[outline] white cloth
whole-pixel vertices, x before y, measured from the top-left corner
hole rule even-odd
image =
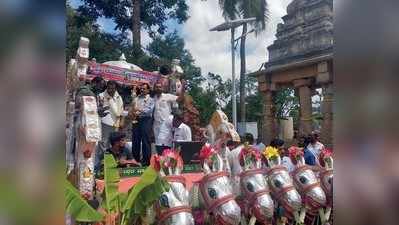
[[[173,118],[172,114],[169,118],[162,123],[159,129],[158,137],[156,139],[156,143],[154,144],[161,146],[167,146],[172,147],[172,143],[174,142],[183,141],[191,141],[192,139],[191,131],[190,127],[183,123],[181,123],[179,127],[175,128],[173,126]]]
[[[118,118],[122,115],[124,109],[123,108],[123,101],[121,96],[115,91],[115,93],[113,97],[112,97],[105,91],[99,95],[99,98],[103,100],[104,102],[104,106],[109,106],[110,109],[105,112],[109,112],[106,116],[101,119],[102,123],[103,123],[110,126],[115,126]]]
[[[171,114],[172,106],[172,104],[176,102],[178,98],[178,96],[166,93],[162,93],[160,96],[160,97],[155,96],[154,99],[155,101],[154,118],[155,121],[162,122],[168,119],[168,118]]]
[[[192,137],[191,130],[189,126],[183,123],[182,122],[178,128],[174,128],[174,134],[173,141],[179,142],[180,141],[192,141]]]
[[[285,156],[282,157],[282,162],[281,162],[283,166],[284,166],[289,170],[287,171],[291,172],[295,169],[295,165],[294,165],[289,157]]]
[[[313,154],[316,159],[317,161],[319,157],[319,155],[322,149],[324,149],[324,145],[321,143],[317,141],[313,146],[311,143],[307,146],[307,149]]]
[[[155,104],[154,109],[154,121],[153,126],[155,141],[156,145],[163,145],[159,143],[165,142],[165,140],[159,140],[161,127],[162,123],[168,119],[171,116],[172,106],[175,102],[176,103],[178,96],[170,94],[164,93],[162,93],[159,97],[157,96],[154,97]]]
[[[172,147],[173,137],[173,133],[172,135],[173,129],[172,123],[173,119],[173,116],[171,115],[170,114],[169,118],[162,122],[157,131],[157,133],[155,133],[155,125],[154,128],[155,142],[156,145],[161,146],[167,146]]]

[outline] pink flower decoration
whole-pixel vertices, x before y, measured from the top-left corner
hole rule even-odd
[[[255,162],[259,160],[261,160],[261,155],[257,150],[250,146],[245,146],[240,152],[239,157],[239,161],[241,166],[244,166],[245,162],[244,161],[244,157],[247,158],[252,158],[252,161]]]
[[[161,162],[162,167],[166,168],[178,166],[176,167],[183,167],[182,159],[177,151],[173,149],[165,149],[162,154],[161,158],[162,164]]]
[[[331,149],[329,149],[325,148],[321,150],[320,156],[322,156],[322,158],[331,157],[332,157],[332,153],[333,153]]]
[[[156,154],[152,156],[150,160],[150,164],[156,171],[160,171],[161,166],[160,163],[161,157],[157,154]]]
[[[319,155],[319,162],[322,167],[324,167],[325,166],[324,159],[330,157],[332,157],[332,153],[333,153],[331,149],[323,148],[325,149],[322,149]]]
[[[304,156],[304,153],[302,149],[298,147],[294,146],[293,146],[288,149],[289,155],[289,156],[293,162],[294,163],[296,163],[298,158],[299,157]]]
[[[210,146],[212,145],[208,144],[205,144],[200,151],[199,158],[203,161],[209,159],[212,155],[216,153],[215,149]]]

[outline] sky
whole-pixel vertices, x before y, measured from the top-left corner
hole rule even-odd
[[[186,47],[194,57],[196,65],[200,67],[204,76],[209,72],[215,73],[221,75],[224,79],[231,78],[231,58],[230,31],[220,32],[210,32],[209,29],[222,23],[225,21],[219,8],[218,0],[209,0],[205,1],[197,0],[187,0],[190,18],[182,25],[178,24],[174,21],[168,21],[168,29],[171,33],[176,29],[178,33],[185,41]],[[286,15],[286,8],[291,0],[268,0],[270,15],[266,30],[256,36],[253,32],[247,36],[246,47],[247,73],[259,70],[261,64],[268,60],[267,46],[271,45],[275,39],[276,28],[278,23],[282,22],[281,16]],[[101,18],[97,21],[103,30],[110,32],[115,32],[113,29],[115,25],[112,20]],[[148,45],[151,41],[147,33],[144,29],[142,32],[142,46]],[[236,51],[236,76],[237,78],[240,70],[239,52]],[[71,6],[76,7],[81,4],[80,0],[71,0]],[[236,39],[241,33],[241,28],[236,29]]]

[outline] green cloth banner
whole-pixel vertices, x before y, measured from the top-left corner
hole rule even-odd
[[[130,167],[128,168],[120,168],[120,176],[123,177],[132,177],[141,176],[144,171],[147,168],[145,167]],[[183,168],[183,173],[190,173],[201,172],[201,165],[199,164],[185,164]]]

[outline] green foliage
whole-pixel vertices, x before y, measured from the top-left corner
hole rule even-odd
[[[67,33],[66,38],[66,61],[68,62],[70,59],[75,57],[79,42],[80,36],[86,37],[90,39],[90,58],[96,58],[97,62],[101,62],[118,59],[121,54],[126,46],[125,40],[126,40],[125,34],[113,35],[115,34],[109,34],[101,31],[98,24],[96,24],[93,20],[78,13],[71,7],[67,3],[66,8],[67,15],[66,24]]]
[[[195,62],[191,54],[185,47],[184,39],[178,36],[176,31],[168,34],[164,37],[159,35],[154,37],[153,41],[149,45],[147,49],[152,57],[156,58],[165,63],[170,64],[173,59],[180,59],[181,63],[180,64],[184,72],[184,78],[187,82],[188,91],[190,91],[195,87],[199,86],[204,79],[201,75],[201,69],[194,64]],[[195,98],[197,96],[191,95]],[[191,93],[189,94],[194,94],[195,92]]]
[[[240,18],[251,18],[253,17],[257,19],[249,24],[255,31],[256,35],[265,30],[266,28],[266,23],[269,19],[268,15],[269,13],[267,1],[265,0],[219,0],[219,5],[222,10],[223,16],[226,20],[234,20]],[[240,50],[240,58],[241,62],[240,77],[241,85],[239,86],[240,94],[244,96],[239,96],[244,98],[246,91],[251,89],[247,89],[243,83],[243,82],[247,82],[246,73],[246,59],[245,46],[247,30],[247,25],[244,25],[242,31]],[[255,119],[249,116],[247,112],[248,110],[245,103],[239,105],[238,111],[245,110],[246,118],[236,118],[240,121],[251,121],[248,119]],[[241,116],[241,112],[237,112],[237,116]]]
[[[132,220],[132,219],[145,213],[145,209],[151,206],[161,195],[163,193],[169,190],[169,184],[163,179],[159,175],[152,167],[148,167],[141,176],[139,181],[133,188],[129,190],[129,193],[124,205],[121,209],[124,214],[121,225],[129,224],[127,223]]]
[[[248,18],[255,17],[257,20],[250,24],[255,30],[257,34],[261,31],[265,30],[266,26],[266,22],[268,21],[269,17],[268,18],[269,13],[267,1],[265,0],[219,0],[219,5],[222,10],[223,16],[225,19],[232,20],[240,18]]]
[[[119,208],[120,202],[119,204],[120,197],[119,199],[118,185],[120,180],[119,171],[117,167],[117,164],[114,158],[111,154],[104,154],[104,168],[105,198],[105,203],[106,209],[108,213],[115,213],[120,211]]]
[[[149,31],[150,36],[154,36],[156,33],[165,34],[167,30],[166,22],[172,19],[181,24],[188,19],[188,6],[184,0],[140,0],[140,10],[141,14],[139,18],[142,25],[145,29]],[[131,29],[133,21],[132,18],[127,11],[131,11],[133,7],[132,1],[120,0],[83,0],[84,4],[77,9],[83,15],[94,20],[102,16],[112,19],[116,24],[115,29],[124,32]]]
[[[294,121],[296,119],[299,114],[299,99],[295,96],[294,91],[293,89],[288,88],[286,89],[282,89],[278,90],[274,96],[274,101],[276,108],[276,117],[279,118],[283,118],[289,116],[290,116],[294,117]]]
[[[66,212],[70,214],[76,221],[83,222],[91,222],[100,221],[103,219],[103,215],[91,207],[80,195],[79,191],[68,181],[67,180],[65,184],[66,204]]]

